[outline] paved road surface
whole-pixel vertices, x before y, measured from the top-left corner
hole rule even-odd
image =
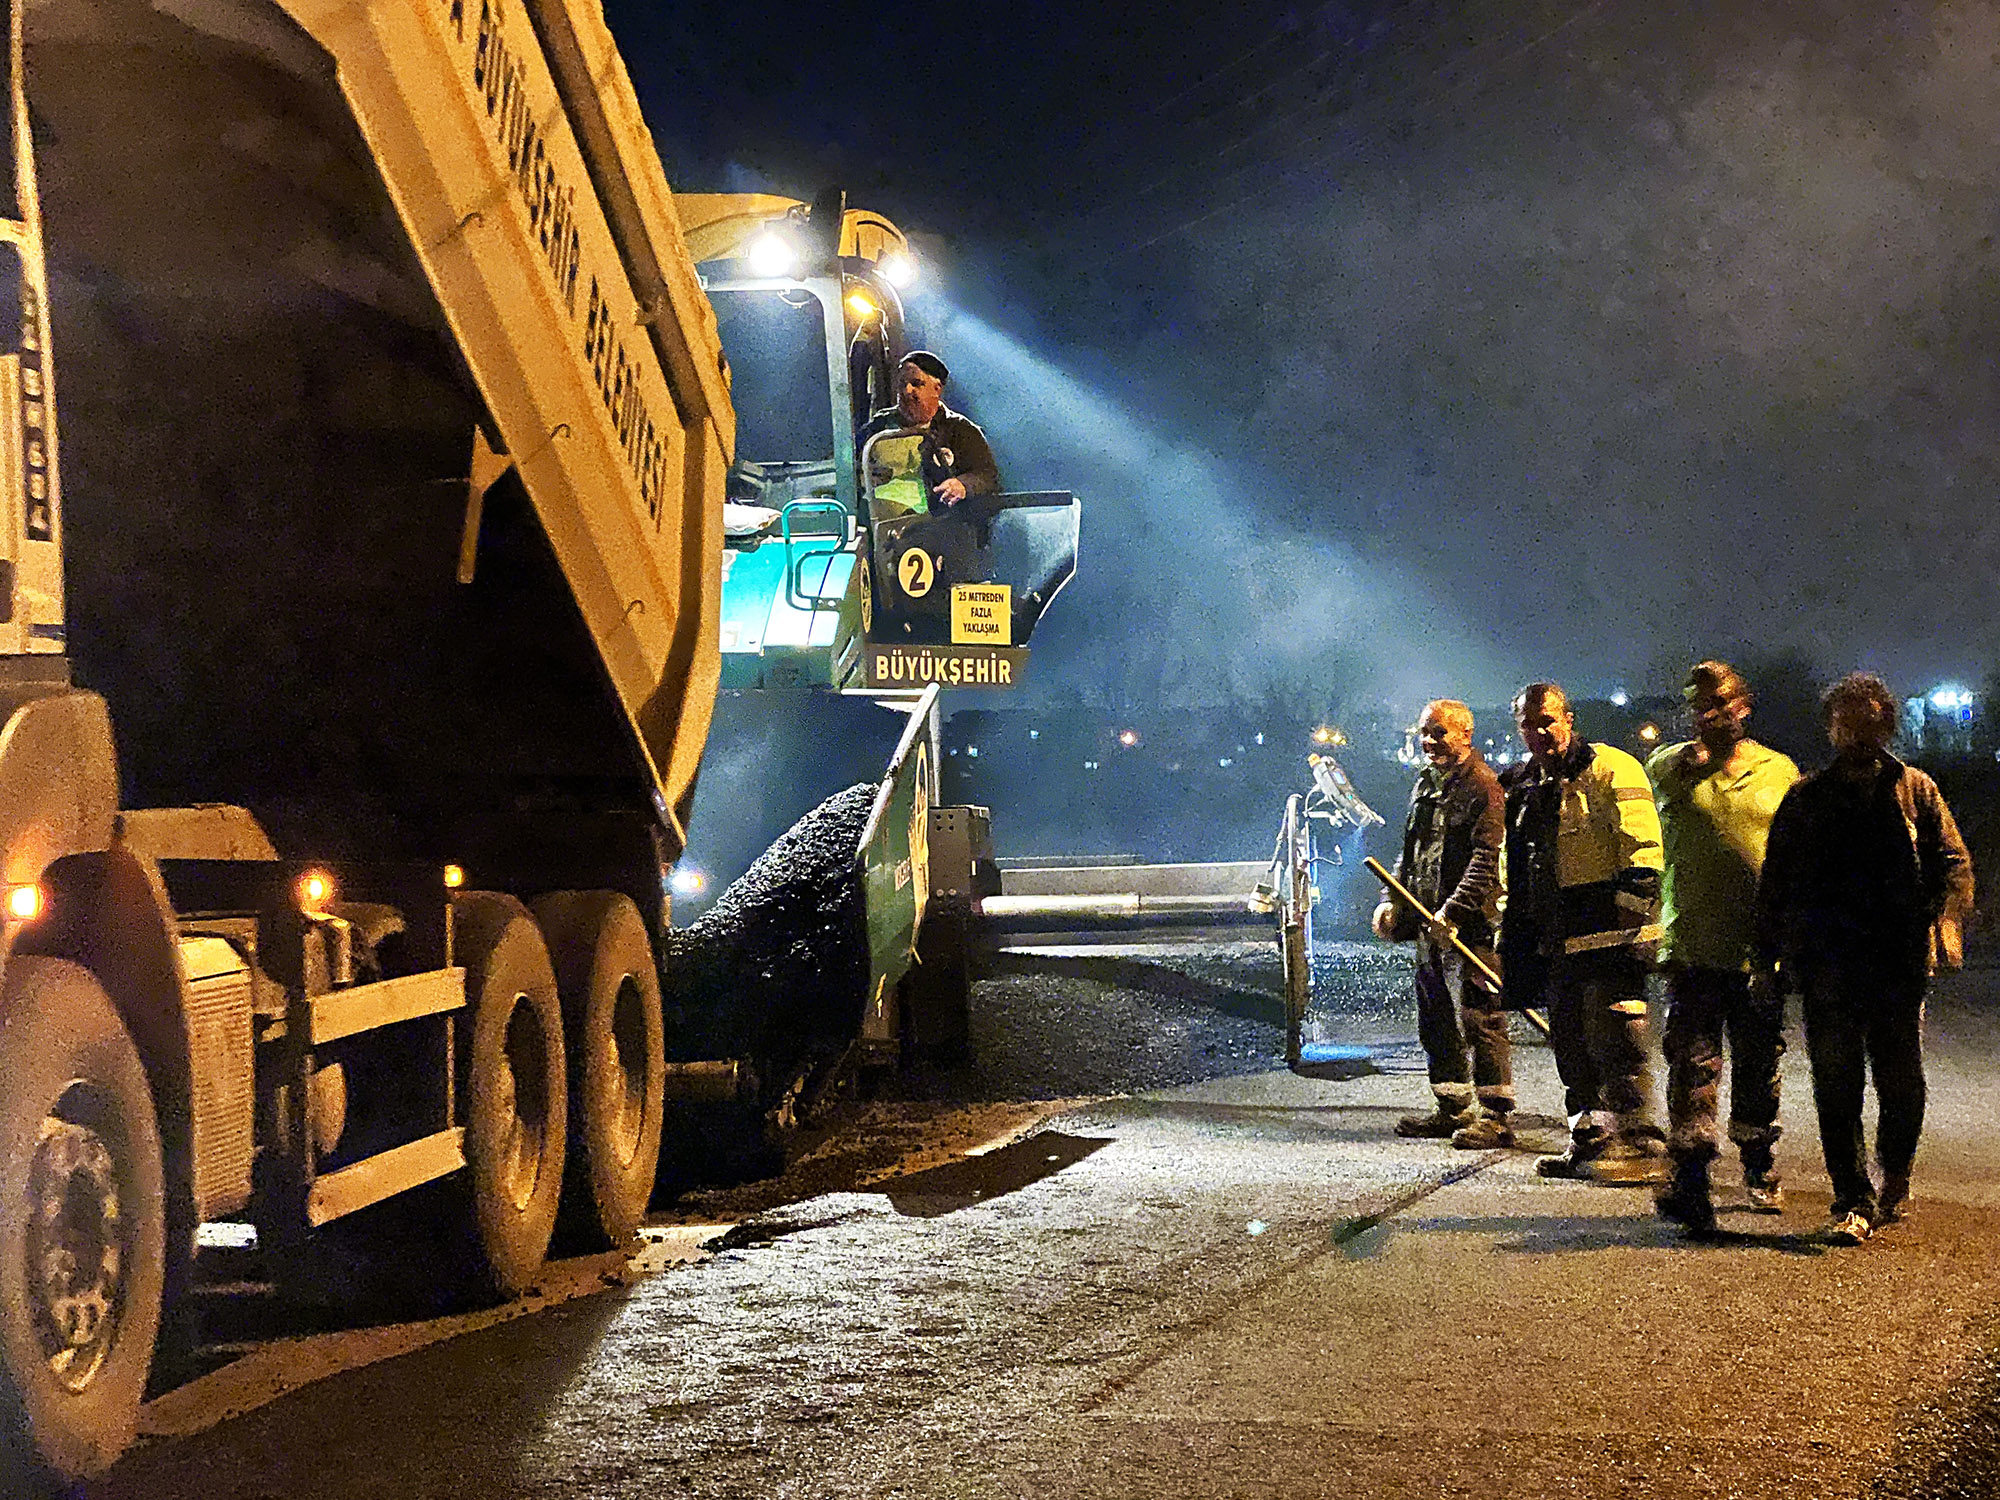
[[[482,1497],[1187,1495],[1192,1496],[1735,1496],[1992,1495],[1991,1364],[2000,1277],[2000,1173],[1990,1144],[1996,1028],[1990,975],[1935,1014],[1932,1116],[1913,1220],[1856,1249],[1823,1249],[1808,1236],[1827,1208],[1800,1056],[1791,1058],[1784,1165],[1793,1205],[1781,1220],[1726,1212],[1727,1241],[1691,1246],[1651,1217],[1644,1193],[1536,1180],[1528,1153],[1467,1154],[1392,1137],[1393,1116],[1421,1102],[1421,1078],[1397,1074],[1329,1084],[1266,1071],[1075,1107],[1016,1144],[862,1192],[834,1192],[768,1211],[734,1230],[714,1257],[321,1382],[206,1432],[145,1447],[85,1492],[94,1500]],[[1522,1052],[1524,1100],[1545,1108],[1557,1097],[1546,1051]]]

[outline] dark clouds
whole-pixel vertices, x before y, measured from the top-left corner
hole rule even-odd
[[[1831,667],[1865,659],[1904,676],[1970,672],[1994,653],[1995,341],[1994,235],[2000,84],[1991,7],[1950,7],[1925,26],[1885,7],[1854,7],[1836,21],[1828,9],[1775,7],[1714,31],[1604,18],[1589,35],[1523,61],[1445,128],[1428,128],[1401,150],[1356,144],[1334,192],[1259,209],[1213,245],[1209,265],[1264,267],[1250,319],[1268,378],[1256,419],[1292,434],[1291,465],[1324,473],[1328,523],[1364,528],[1381,550],[1489,610],[1520,674],[1541,669],[1609,682],[1630,679],[1659,657],[1748,643],[1804,649]]]

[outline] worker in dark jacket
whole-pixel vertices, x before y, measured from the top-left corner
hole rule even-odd
[[[944,405],[942,396],[950,374],[944,362],[930,351],[918,350],[906,355],[899,366],[897,405],[874,413],[859,435],[862,446],[877,433],[921,429],[917,471],[911,475],[878,476],[875,491],[879,506],[905,513],[950,508],[970,495],[998,493],[1000,487],[997,463],[980,426]]]
[[[1897,725],[1897,702],[1879,677],[1857,672],[1834,684],[1824,699],[1833,763],[1789,791],[1774,820],[1757,896],[1756,945],[1760,962],[1776,962],[1787,984],[1801,993],[1823,1152],[1834,1195],[1826,1238],[1852,1244],[1903,1215],[1926,1102],[1921,1046],[1923,997],[1930,972],[1959,966],[1963,918],[1971,911],[1974,886],[1970,857],[1944,799],[1929,776],[1888,753]],[[1872,1071],[1879,1107],[1876,1149],[1881,1175],[1879,1191],[1864,1166],[1863,1095],[1866,1071]]]
[[[1653,1114],[1647,1065],[1644,943],[1659,936],[1656,921],[1662,865],[1661,829],[1650,785],[1637,759],[1611,746],[1581,739],[1564,691],[1550,682],[1530,684],[1515,700],[1518,729],[1530,757],[1502,775],[1506,809],[1505,896],[1499,947],[1508,1008],[1545,1008],[1572,1139],[1564,1152],[1537,1160],[1538,1174],[1637,1186],[1666,1180],[1664,1139]]]
[[[1427,705],[1418,724],[1419,739],[1428,762],[1413,790],[1396,876],[1439,921],[1427,926],[1405,905],[1388,896],[1374,913],[1374,929],[1383,939],[1416,941],[1416,990],[1420,1039],[1426,1052],[1435,1107],[1431,1113],[1404,1117],[1395,1128],[1400,1136],[1449,1139],[1462,1149],[1485,1149],[1513,1144],[1509,1118],[1515,1102],[1505,1013],[1494,990],[1451,944],[1452,933],[1494,967],[1493,930],[1497,915],[1500,855],[1504,829],[1502,793],[1497,777],[1472,744],[1474,717],[1464,703],[1443,699]]]

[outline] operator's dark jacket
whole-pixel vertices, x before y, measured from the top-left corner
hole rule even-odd
[[[996,460],[980,426],[942,404],[928,426],[922,447],[921,470],[926,491],[934,497],[937,487],[950,477],[960,479],[969,495],[998,493],[1000,486]],[[864,446],[868,438],[880,432],[901,430],[905,424],[898,408],[892,407],[874,413],[861,431],[859,443]]]
[[[1427,767],[1413,789],[1396,876],[1425,906],[1453,923],[1463,940],[1476,951],[1491,950],[1498,913],[1501,845],[1505,830],[1503,793],[1498,777],[1475,748],[1460,765],[1441,775]],[[1402,936],[1415,936],[1415,915],[1398,906],[1397,931]]]
[[[1760,963],[1782,960],[1794,971],[1817,960],[1899,970],[1957,968],[1960,958],[1959,926],[1974,904],[1972,860],[1942,794],[1929,775],[1884,752],[1869,778],[1858,783],[1834,767],[1807,777],[1789,789],[1774,819],[1758,889],[1755,947]]]

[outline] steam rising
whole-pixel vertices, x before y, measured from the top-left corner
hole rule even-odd
[[[1078,574],[1038,632],[1028,694],[1052,702],[1081,696],[1112,710],[1138,705],[1187,707],[1266,698],[1298,703],[1308,713],[1351,693],[1364,674],[1371,693],[1421,692],[1440,670],[1493,687],[1502,679],[1463,617],[1387,567],[1367,564],[1343,541],[1299,524],[1313,512],[1312,482],[1286,481],[1246,459],[1226,460],[1161,431],[1128,405],[1090,386],[977,317],[959,313],[941,326],[955,359],[976,372],[978,413],[992,430],[1009,488],[1072,488],[1086,500]],[[1287,496],[1297,507],[1299,521],[1270,514],[1272,496]]]

